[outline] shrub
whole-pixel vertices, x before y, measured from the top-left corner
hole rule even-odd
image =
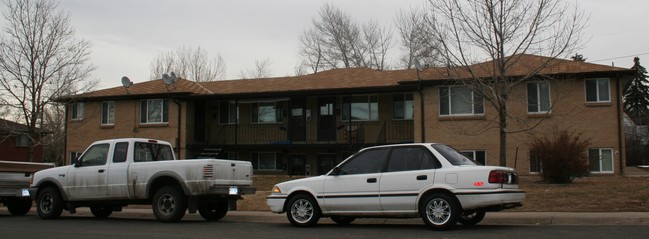
[[[580,134],[563,130],[560,131],[555,128],[551,136],[536,137],[531,144],[531,151],[534,156],[538,157],[541,163],[541,176],[544,181],[550,183],[571,183],[575,178],[589,175],[589,171],[587,153],[587,149],[589,142],[587,139],[582,139]]]

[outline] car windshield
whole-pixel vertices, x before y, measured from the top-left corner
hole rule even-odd
[[[440,153],[443,157],[447,159],[447,161],[453,165],[459,166],[462,165],[481,165],[481,164],[467,157],[453,148],[447,145],[439,144],[433,144],[432,147]]]

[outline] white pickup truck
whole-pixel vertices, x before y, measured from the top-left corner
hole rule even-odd
[[[171,145],[166,141],[136,138],[127,138],[98,141],[89,146],[81,156],[71,165],[44,170],[35,173],[30,188],[31,195],[35,197],[38,214],[42,219],[51,219],[58,218],[64,209],[74,213],[77,207],[89,207],[95,217],[106,217],[130,204],[152,205],[153,213],[160,222],[176,222],[182,219],[186,212],[193,213],[197,211],[207,220],[218,220],[225,216],[230,207],[234,207],[243,194],[252,194],[256,191],[252,186],[253,169],[250,162],[214,159],[199,159],[175,160]]]

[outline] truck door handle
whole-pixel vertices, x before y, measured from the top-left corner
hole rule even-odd
[[[367,183],[376,183],[377,181],[377,179],[375,178],[368,178],[367,181]]]
[[[99,168],[98,173],[104,173],[105,171],[105,169],[100,169]]]
[[[427,175],[419,175],[415,178],[418,180],[427,180]]]

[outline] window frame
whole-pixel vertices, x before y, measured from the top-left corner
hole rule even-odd
[[[351,95],[349,96],[343,96],[342,101],[341,120],[344,121],[361,122],[366,121],[379,121],[379,106],[380,108],[378,95]],[[361,105],[366,104],[366,109],[368,113],[368,118],[361,118],[357,116],[355,120],[353,108],[354,104],[359,104]],[[359,98],[362,97],[366,97],[367,101],[365,102],[353,102],[354,98]]]
[[[84,106],[84,102],[75,102],[77,103],[73,103],[71,108],[70,117],[71,120],[76,120],[78,121],[83,120]]]
[[[537,152],[531,151],[529,153],[529,168],[528,170],[530,174],[538,174],[542,173],[542,162],[540,157],[541,156],[536,153]],[[538,171],[533,171],[534,167],[538,169]]]
[[[254,166],[254,170],[263,171],[279,171],[278,166],[278,156],[276,152],[252,152],[251,155],[251,160],[254,160],[255,162]],[[270,155],[272,154],[273,156],[274,166],[271,170],[271,168],[263,168],[265,169],[260,168],[261,156],[262,155]]]
[[[278,102],[256,102],[251,104],[251,108],[250,123],[253,124],[274,124],[281,123],[284,121],[282,104]],[[260,117],[259,117],[261,114],[260,110],[261,110],[260,104],[267,104],[263,107],[268,107],[271,103],[273,108],[272,110],[274,114],[273,121],[268,121],[260,122]]]
[[[237,124],[239,123],[240,115],[240,108],[238,103],[230,101],[220,101],[219,104],[219,124],[224,125],[232,125]],[[232,114],[234,114],[234,118],[233,116]]]
[[[551,83],[548,81],[535,81],[526,83],[527,103],[527,114],[545,114],[550,113],[552,109],[551,92]],[[536,99],[534,99],[536,104],[534,105],[536,109],[530,112],[530,107],[533,107],[530,103],[531,98],[530,91],[530,85],[533,85],[536,95]],[[547,84],[547,99],[541,99],[543,94],[541,84]],[[543,109],[544,104],[544,100],[548,101],[547,102],[547,110]]]
[[[392,97],[393,102],[392,107],[392,120],[413,120],[414,116],[414,94],[410,93],[401,93],[399,94],[393,94]],[[397,109],[397,105],[400,104],[401,109]],[[403,99],[396,99],[400,96]],[[396,114],[400,112],[401,116]],[[408,115],[408,111],[411,113]],[[408,106],[408,102],[410,102],[409,104]],[[410,110],[407,109],[410,108]]]
[[[484,99],[472,89],[470,87],[462,85],[451,85],[449,86],[442,86],[438,87],[439,101],[439,116],[469,116],[484,115]],[[462,89],[460,88],[469,90],[471,97],[471,113],[453,113],[453,97],[454,93],[452,93],[453,89]],[[446,97],[442,92],[445,88],[448,93]],[[444,108],[443,106],[446,101],[447,104]],[[444,112],[444,109],[448,111],[449,112]]]
[[[101,104],[100,124],[103,125],[109,126],[110,125],[114,125],[115,121],[115,101],[103,101]]]
[[[588,161],[589,169],[591,173],[602,174],[607,174],[614,173],[615,169],[615,152],[613,148],[589,148],[588,151]],[[609,151],[610,153],[610,171],[602,171],[602,169],[604,165],[604,161],[602,155],[603,150],[604,151]],[[594,171],[593,168],[592,161],[594,161],[591,157],[591,153],[593,150],[597,150],[598,164],[598,171]]]
[[[584,80],[585,88],[585,99],[586,103],[610,103],[611,101],[611,88],[610,79],[608,78],[589,78],[591,79],[586,79]],[[606,91],[608,99],[604,100],[601,99],[601,91],[599,82],[602,80],[606,80],[606,87],[607,87]],[[594,87],[595,85],[595,100],[589,100],[589,91],[589,82],[595,82]]]
[[[140,101],[140,124],[165,124],[169,123],[169,107],[167,99],[146,99]],[[149,112],[150,104],[154,102],[158,102],[158,100],[161,104],[160,111],[160,121],[154,121],[150,119]]]
[[[487,165],[488,159],[486,150],[458,150],[459,152],[463,154],[470,159],[471,159],[476,162],[480,163],[483,165]],[[484,157],[484,162],[480,162],[480,160],[478,160],[478,154],[481,153]],[[469,153],[472,155],[467,155],[467,153]]]

